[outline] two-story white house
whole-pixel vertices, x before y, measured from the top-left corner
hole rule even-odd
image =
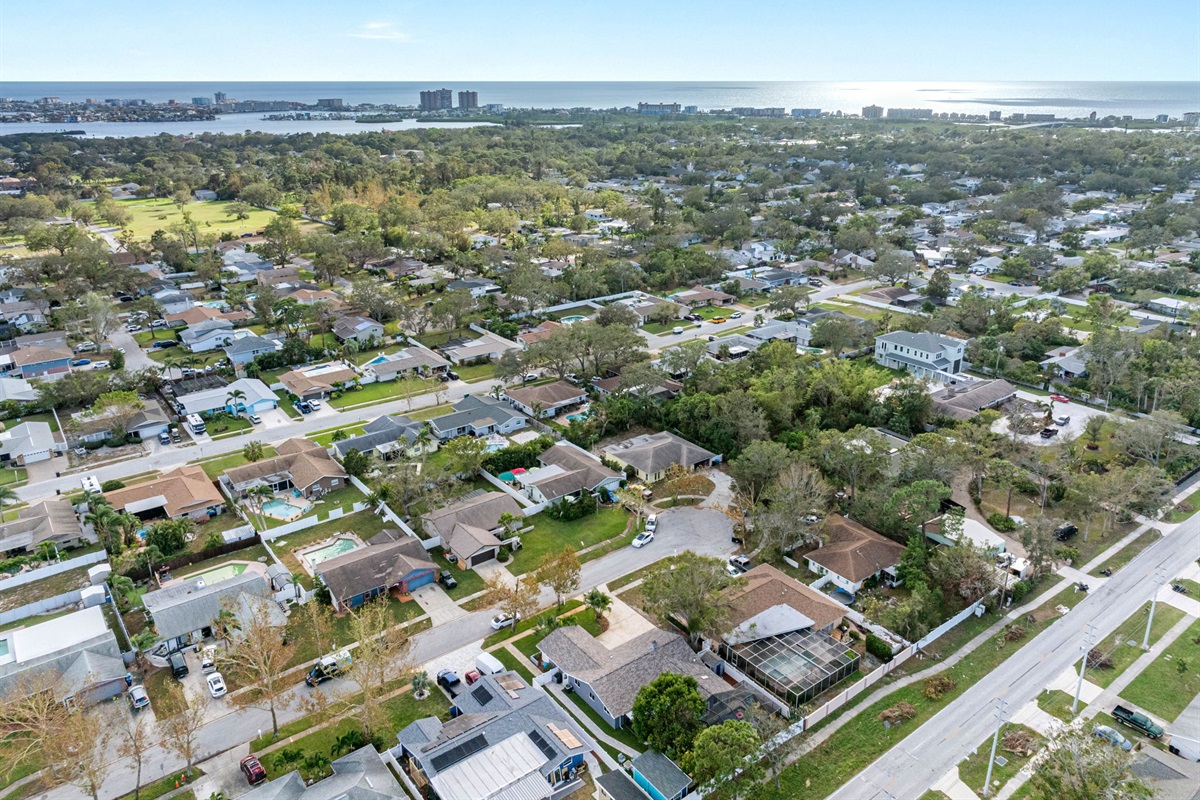
[[[906,369],[913,374],[922,377],[934,377],[939,374],[952,376],[961,373],[965,367],[965,355],[966,341],[943,335],[927,332],[916,333],[905,331],[896,331],[876,336],[874,360],[882,366],[897,369]]]

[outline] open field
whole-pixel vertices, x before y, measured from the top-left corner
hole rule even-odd
[[[201,233],[225,233],[237,235],[259,231],[277,215],[273,212],[251,207],[247,220],[237,220],[232,209],[233,201],[204,201],[190,203],[184,207],[199,226]],[[128,228],[136,239],[149,239],[156,230],[168,230],[170,226],[183,221],[182,211],[169,199],[161,198],[118,201],[119,206],[132,214]]]
[[[1174,721],[1193,698],[1200,694],[1200,658],[1200,619],[1194,623],[1120,693],[1122,697],[1169,722]]]

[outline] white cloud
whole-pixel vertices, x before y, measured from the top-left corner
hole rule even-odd
[[[404,42],[411,41],[409,34],[397,27],[393,22],[370,22],[364,24],[359,32],[348,34],[352,38]]]

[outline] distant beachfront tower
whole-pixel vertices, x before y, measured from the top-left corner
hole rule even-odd
[[[865,119],[882,119],[884,112],[884,108],[876,105],[871,105],[862,108],[862,117]]]
[[[461,109],[473,110],[479,108],[478,99],[478,93],[475,91],[460,91],[458,94],[458,107]]]
[[[676,114],[681,113],[681,106],[677,103],[649,103],[639,102],[638,107],[639,114],[646,115],[653,115]]]
[[[451,90],[445,88],[437,90],[422,91],[420,94],[420,109],[423,111],[431,111],[453,109],[453,96]]]

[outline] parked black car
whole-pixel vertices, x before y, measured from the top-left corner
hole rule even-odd
[[[451,695],[455,694],[452,687],[456,686],[461,683],[460,679],[452,670],[442,670],[437,675],[436,679],[437,683],[447,690]]]
[[[1078,529],[1076,525],[1068,523],[1064,523],[1054,530],[1054,538],[1058,541],[1066,541],[1078,533]]]
[[[447,589],[452,589],[457,587],[458,583],[454,576],[447,570],[441,570],[437,581]]]
[[[183,653],[179,651],[174,651],[168,657],[168,663],[171,669],[173,678],[180,679],[190,673]]]

